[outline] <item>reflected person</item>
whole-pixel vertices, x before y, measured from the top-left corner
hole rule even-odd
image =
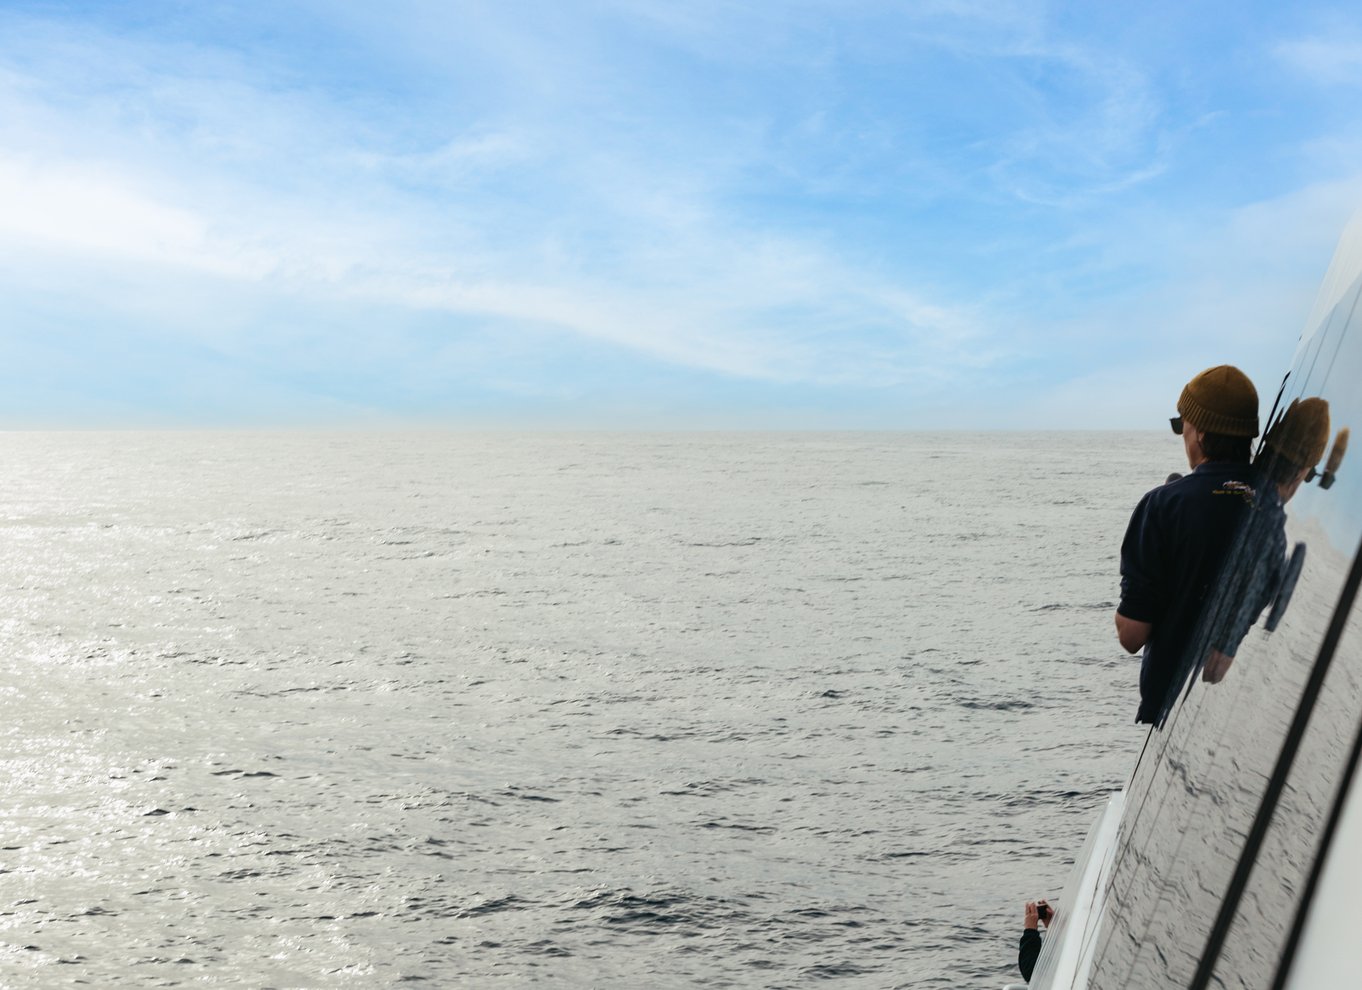
[[[1177,402],[1178,415],[1171,420],[1174,432],[1180,434],[1191,473],[1154,488],[1141,499],[1133,513],[1122,543],[1120,559],[1121,595],[1114,621],[1119,642],[1128,653],[1143,650],[1137,723],[1161,724],[1188,668],[1204,606],[1235,543],[1243,518],[1255,499],[1255,478],[1250,464],[1252,439],[1258,435],[1258,396],[1253,384],[1241,370],[1227,364],[1203,371],[1186,384]]]
[[[1314,397],[1294,400],[1277,422],[1269,429],[1254,465],[1259,487],[1258,497],[1248,516],[1231,562],[1227,565],[1228,589],[1212,620],[1211,649],[1202,672],[1203,681],[1220,683],[1233,661],[1237,648],[1259,615],[1272,602],[1283,582],[1286,548],[1284,506],[1313,474],[1326,448],[1330,432],[1329,405],[1325,399]]]

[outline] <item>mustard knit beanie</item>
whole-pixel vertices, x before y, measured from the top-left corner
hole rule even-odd
[[[1279,420],[1268,432],[1263,443],[1275,453],[1301,468],[1314,467],[1323,455],[1329,438],[1330,428],[1329,406],[1326,400],[1316,397],[1294,400]]]
[[[1205,370],[1192,379],[1185,387],[1177,404],[1177,410],[1182,417],[1203,432],[1239,437],[1253,438],[1258,435],[1258,398],[1253,384],[1243,372],[1233,366],[1222,365]]]

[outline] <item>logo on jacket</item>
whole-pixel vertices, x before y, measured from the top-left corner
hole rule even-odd
[[[1253,504],[1256,499],[1256,490],[1248,483],[1235,480],[1231,480],[1224,483],[1222,487],[1215,489],[1212,494],[1221,495],[1239,495],[1248,504]]]

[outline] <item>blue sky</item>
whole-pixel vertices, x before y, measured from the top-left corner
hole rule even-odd
[[[987,2],[616,0],[533,2],[0,2],[0,425],[11,427],[192,426],[396,426],[646,428],[1137,428],[1161,424],[1190,374],[1226,360],[1247,369],[1270,402],[1338,237],[1362,196],[1362,19],[1348,5],[1237,3],[1058,4]]]

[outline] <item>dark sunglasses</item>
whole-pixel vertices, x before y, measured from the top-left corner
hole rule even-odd
[[[1320,473],[1316,468],[1311,467],[1302,481],[1307,484],[1313,482],[1317,479],[1321,488],[1327,490],[1331,488],[1335,480],[1335,474],[1327,469]]]
[[[1183,418],[1181,415],[1170,418],[1170,423],[1173,433],[1177,435],[1182,435],[1184,427]]]

